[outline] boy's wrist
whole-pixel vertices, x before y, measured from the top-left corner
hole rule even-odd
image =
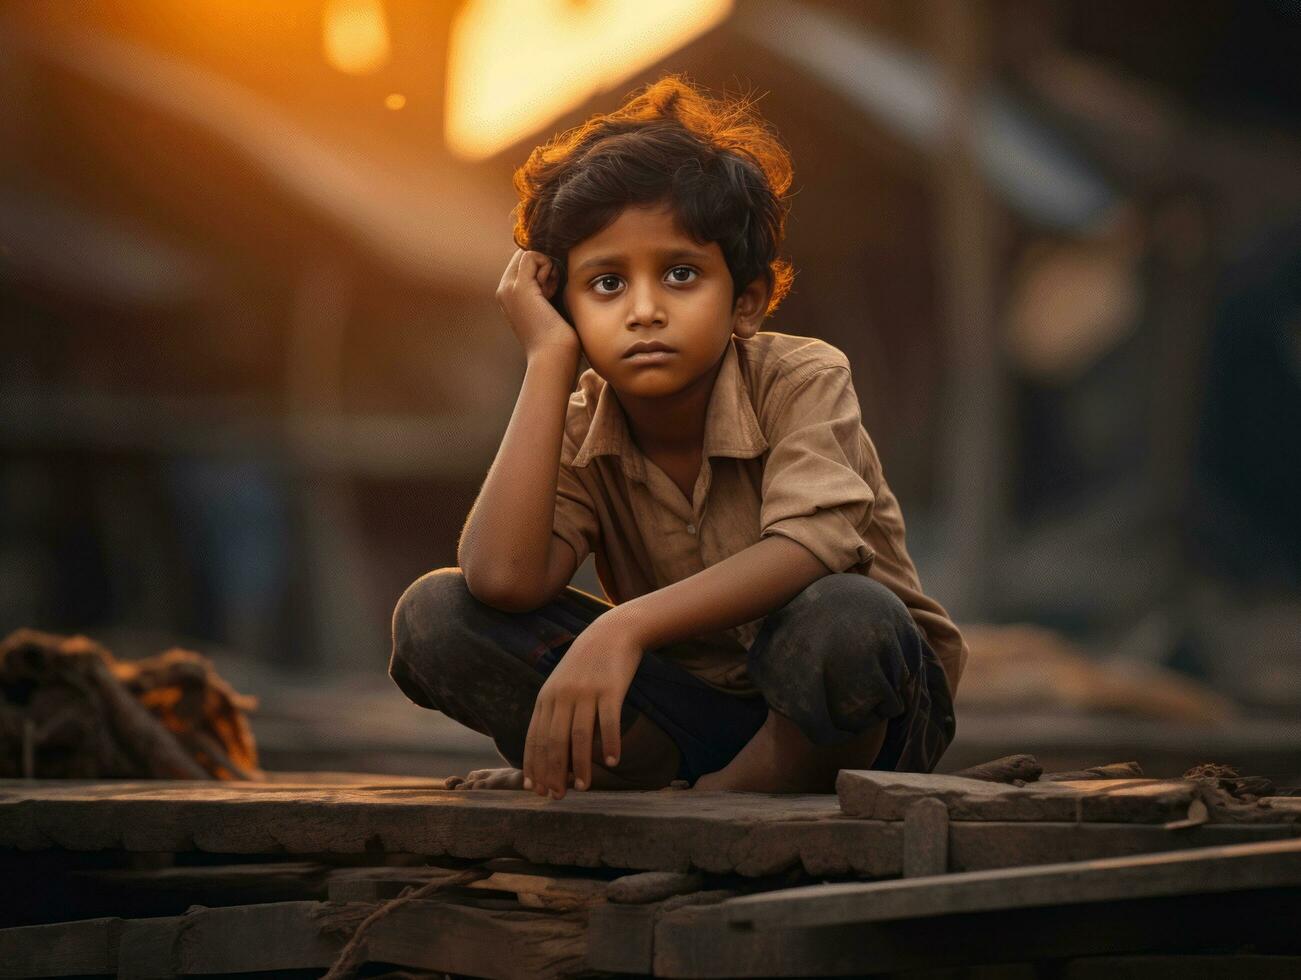
[[[644,650],[652,639],[649,625],[642,614],[636,598],[619,604],[602,614],[597,621],[607,620],[606,626],[617,631],[622,635],[633,641]]]
[[[577,344],[572,347],[562,344],[549,343],[540,344],[525,351],[527,364],[531,365],[535,363],[544,362],[555,363],[569,369],[576,370],[580,357],[581,349]]]

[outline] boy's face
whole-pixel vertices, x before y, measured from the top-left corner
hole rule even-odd
[[[669,206],[627,207],[612,224],[569,249],[564,298],[589,364],[618,392],[651,399],[679,392],[716,365],[733,333],[747,338],[756,332],[768,305],[768,290],[761,277],[732,302],[733,281],[718,242],[699,245],[678,225]],[[648,358],[626,356],[629,346],[641,341],[659,341],[673,350]]]

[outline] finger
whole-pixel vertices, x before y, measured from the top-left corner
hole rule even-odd
[[[608,768],[617,765],[621,755],[621,744],[620,727],[622,699],[608,698],[599,702],[600,727],[604,757],[603,762]]]
[[[517,275],[517,282],[522,284],[525,280],[530,279],[538,280],[541,274],[541,267],[545,256],[539,252],[531,250],[524,252],[520,260]]]
[[[550,258],[543,255],[536,265],[535,274],[535,279],[540,291],[544,296],[548,296],[548,285],[551,278],[553,267]]]
[[[508,292],[514,287],[518,273],[518,269],[525,250],[517,248],[511,257],[504,271],[499,284],[499,292]]]
[[[596,702],[592,700],[584,700],[575,707],[571,730],[572,769],[575,788],[582,791],[591,787],[591,765],[593,734],[593,725],[597,710]]]
[[[563,797],[566,785],[566,775],[569,770],[570,740],[573,712],[573,705],[567,701],[561,701],[555,705],[550,721],[550,732],[548,740],[546,775],[547,787],[559,798]]]
[[[541,706],[534,746],[533,775],[534,790],[541,796],[545,797],[549,795],[550,787],[548,780],[550,751],[552,747],[550,738],[551,722],[556,707],[553,700],[546,698]]]
[[[535,747],[534,770],[534,787],[540,796],[547,797],[551,794],[550,773],[550,758],[553,748],[551,736],[552,722],[556,708],[554,701],[548,701],[540,717]]]
[[[526,788],[541,793],[541,782],[538,776],[538,748],[543,732],[542,728],[544,711],[544,704],[540,699],[535,705],[526,736],[524,754],[524,764],[523,769]]]

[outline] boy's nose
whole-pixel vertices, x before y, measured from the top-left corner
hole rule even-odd
[[[629,285],[630,303],[628,325],[663,326],[666,319],[658,292],[652,285],[633,286]]]

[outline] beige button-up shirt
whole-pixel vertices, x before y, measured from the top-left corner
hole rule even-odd
[[[683,580],[775,533],[801,543],[834,572],[869,574],[896,593],[906,605],[944,667],[953,694],[969,654],[965,642],[941,605],[924,594],[905,546],[905,526],[898,503],[888,487],[877,452],[863,426],[848,359],[839,349],[819,339],[762,331],[752,338],[732,337],[712,391],[706,415],[701,469],[689,502],[675,482],[635,445],[616,395],[592,368],[582,373],[568,403],[558,480],[553,532],[572,545],[580,563],[594,551],[598,577],[610,601],[617,604]],[[746,655],[763,622],[763,618],[657,650],[714,687],[742,696],[757,693],[746,674]]]

